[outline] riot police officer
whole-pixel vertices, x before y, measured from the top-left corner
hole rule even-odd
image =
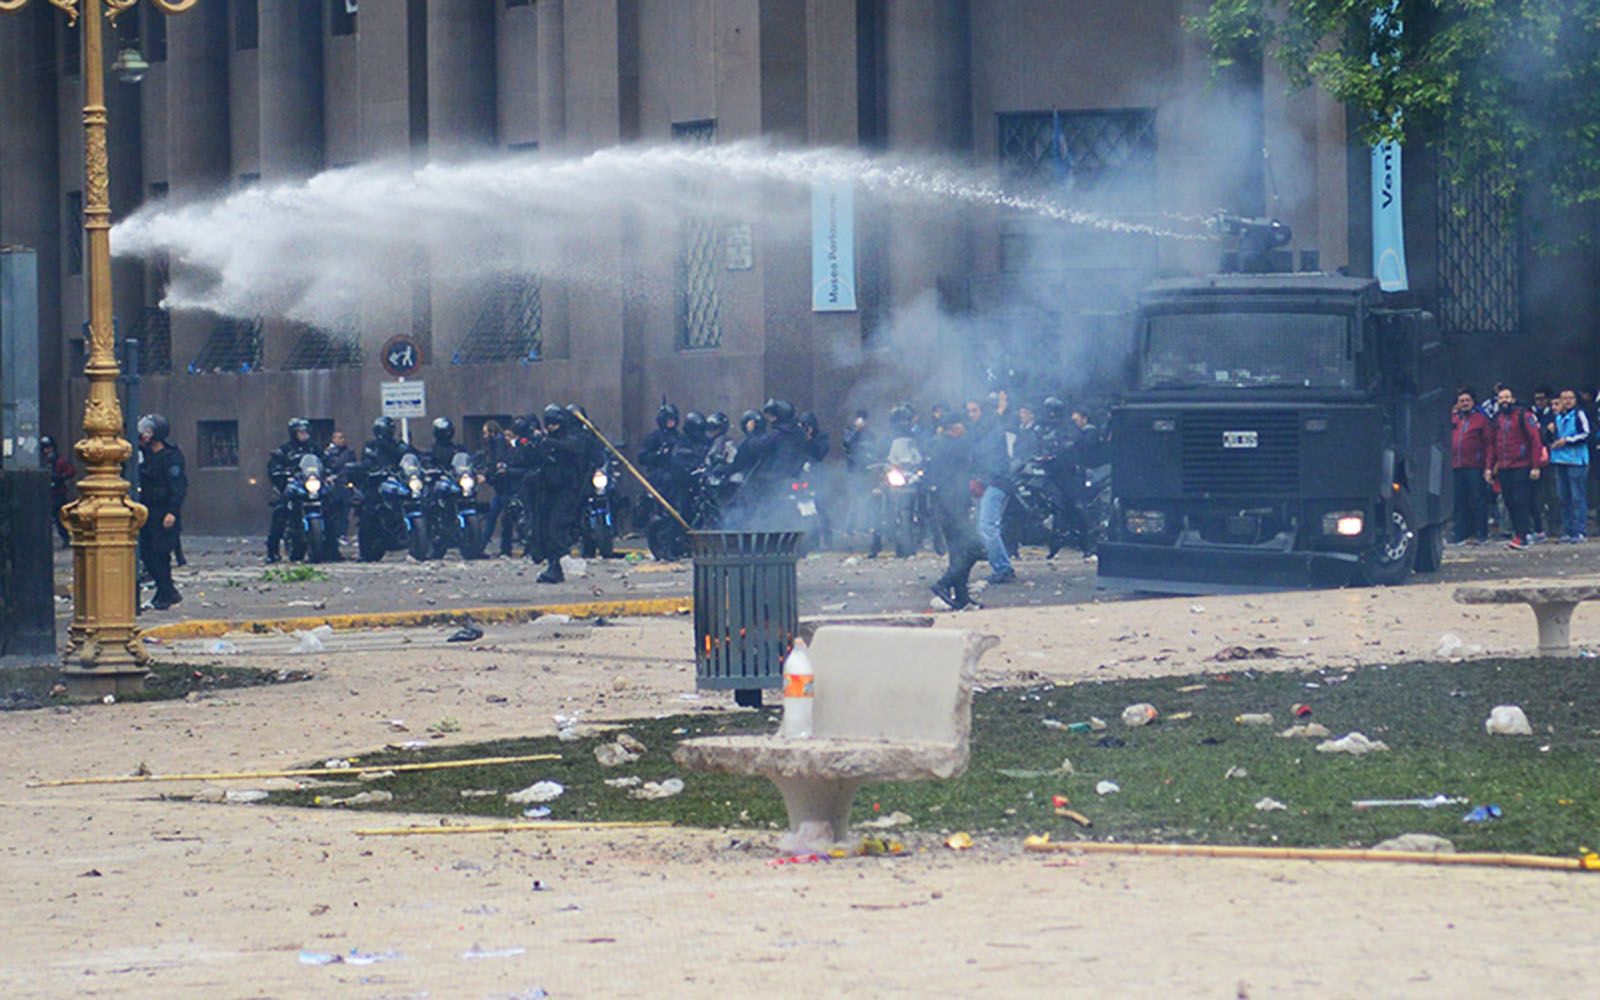
[[[811,444],[797,421],[794,407],[788,401],[773,398],[767,401],[761,411],[767,425],[756,431],[741,445],[730,467],[732,471],[745,473],[745,480],[734,500],[735,511],[730,512],[730,521],[746,525],[780,516],[776,505],[784,496],[791,482],[803,476],[805,466],[811,455]]]
[[[655,418],[656,429],[645,437],[637,460],[642,472],[653,481],[658,476],[668,474],[672,455],[680,442],[681,436],[679,429],[679,410],[674,404],[663,402]]]
[[[186,468],[181,450],[169,440],[169,423],[159,413],[140,417],[137,425],[140,451],[139,480],[139,501],[148,508],[148,519],[140,530],[140,548],[147,571],[157,586],[151,606],[162,611],[183,600],[172,580],[172,556],[181,531],[181,510],[187,489]]]
[[[435,419],[432,424],[434,443],[428,457],[434,468],[446,470],[450,469],[455,455],[466,450],[455,442],[455,428],[453,422],[447,417],[442,416]]]
[[[402,456],[411,451],[410,447],[397,438],[397,423],[393,417],[382,416],[375,419],[372,426],[372,439],[364,444],[361,457],[362,464],[369,474],[378,473],[398,466]]]
[[[267,476],[273,492],[271,516],[266,542],[266,563],[278,563],[281,559],[280,548],[287,527],[289,513],[284,494],[290,480],[297,472],[300,460],[304,455],[317,454],[311,440],[309,420],[297,416],[287,422],[287,440],[270,454],[267,463]]]
[[[530,558],[547,560],[547,568],[535,579],[542,583],[559,583],[565,579],[560,560],[570,549],[576,533],[584,477],[588,474],[585,463],[589,445],[583,436],[573,432],[571,425],[576,422],[561,405],[549,404],[543,411],[544,434],[537,446],[541,454],[537,505],[534,509],[535,533],[529,544]]]

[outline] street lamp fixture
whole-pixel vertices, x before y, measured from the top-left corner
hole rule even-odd
[[[129,498],[129,483],[121,477],[122,464],[132,455],[132,446],[121,435],[124,422],[116,387],[120,370],[115,352],[109,238],[110,219],[103,21],[112,21],[140,0],[48,0],[68,16],[69,28],[82,22],[85,148],[84,225],[88,255],[86,266],[90,350],[84,370],[90,384],[82,425],[84,434],[73,449],[88,472],[78,484],[79,498],[61,511],[71,535],[73,550],[73,613],[62,670],[70,690],[77,694],[114,693],[143,687],[149,657],[134,621],[137,608],[136,534],[148,517],[148,509]],[[135,48],[122,51],[112,69],[142,74],[149,68]],[[175,14],[191,9],[199,0],[150,0],[162,13]],[[29,0],[0,0],[0,12],[19,11]]]
[[[136,46],[129,45],[122,48],[118,53],[110,68],[119,81],[126,84],[138,84],[149,70],[149,65]]]

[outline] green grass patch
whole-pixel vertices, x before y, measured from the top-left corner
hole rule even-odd
[[[291,583],[325,582],[330,579],[329,573],[310,565],[272,566],[263,571],[260,578],[262,582]]]
[[[1245,668],[1228,674],[988,690],[975,698],[973,759],[967,774],[952,781],[869,785],[856,798],[856,821],[901,810],[914,818],[908,830],[1032,833],[1145,841],[1312,846],[1367,846],[1400,832],[1432,832],[1452,839],[1461,850],[1524,851],[1565,856],[1600,842],[1600,668],[1582,660],[1489,660],[1458,664],[1415,663],[1350,672],[1256,673]],[[604,770],[592,750],[613,737],[604,733],[567,744],[552,738],[507,740],[367,757],[363,765],[549,752],[564,755],[560,762],[406,773],[371,784],[395,795],[382,809],[511,819],[523,812],[503,797],[538,780],[559,780],[568,790],[550,805],[552,819],[597,820],[663,819],[701,827],[762,827],[785,822],[780,798],[766,780],[682,773],[669,758],[677,741],[698,735],[773,731],[779,715],[770,709],[634,720],[626,728],[650,748],[636,764]],[[1315,740],[1280,738],[1295,702],[1306,702],[1336,737],[1356,729],[1393,749],[1359,758],[1314,752]],[[1461,822],[1468,807],[1352,809],[1355,799],[1427,797],[1439,793],[1502,806],[1503,819],[1473,826]],[[640,801],[602,781],[633,774],[648,781],[681,776],[688,787],[671,800]],[[1533,737],[1488,736],[1482,726],[1491,706],[1520,704],[1536,729]],[[1119,722],[1124,706],[1149,701],[1163,713],[1161,722],[1133,730]],[[1061,793],[1095,822],[1090,832],[1052,814],[1051,797]],[[1110,723],[1105,733],[1076,734],[1044,724],[1087,720],[1092,715]],[[1241,727],[1233,719],[1244,712],[1273,712],[1274,727]],[[1287,811],[1258,813],[1254,805],[1265,796],[1285,802]],[[1120,783],[1121,793],[1099,797],[1094,787],[1102,778]],[[315,792],[273,797],[308,806]],[[1224,779],[1229,768],[1244,768],[1248,777]],[[1126,742],[1121,748],[1098,745],[1105,736]],[[1062,760],[1071,759],[1075,774],[1062,773]],[[490,796],[462,797],[473,790],[493,790]],[[1177,712],[1193,712],[1193,719],[1172,721]]]
[[[200,666],[178,663],[154,663],[144,691],[117,695],[118,702],[171,700],[185,697],[192,692],[208,692],[309,680],[313,675],[304,671],[273,670],[241,667]],[[59,666],[42,666],[7,670],[0,674],[0,711],[37,709],[57,705],[98,703],[99,699],[73,699],[61,691],[62,674]]]

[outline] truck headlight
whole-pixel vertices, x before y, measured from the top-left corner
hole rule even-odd
[[[604,470],[596,470],[593,474],[591,479],[592,487],[597,492],[603,492],[608,488],[609,482],[609,478],[607,474]]]
[[[1124,521],[1125,526],[1130,534],[1139,535],[1156,535],[1163,534],[1166,529],[1166,523],[1165,514],[1160,511],[1130,510],[1125,514]]]
[[[1322,530],[1324,535],[1335,535],[1343,537],[1356,537],[1363,533],[1365,526],[1364,514],[1360,511],[1337,511],[1324,514],[1322,521]]]

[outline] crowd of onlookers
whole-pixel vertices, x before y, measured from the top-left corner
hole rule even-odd
[[[1550,540],[1576,544],[1587,539],[1590,492],[1600,487],[1591,474],[1600,464],[1592,461],[1596,418],[1595,395],[1569,387],[1556,391],[1544,386],[1534,391],[1530,405],[1519,402],[1513,390],[1503,384],[1481,402],[1469,386],[1459,389],[1451,414],[1452,432],[1451,445],[1454,482],[1454,544],[1477,545],[1489,540],[1491,523],[1514,550]]]

